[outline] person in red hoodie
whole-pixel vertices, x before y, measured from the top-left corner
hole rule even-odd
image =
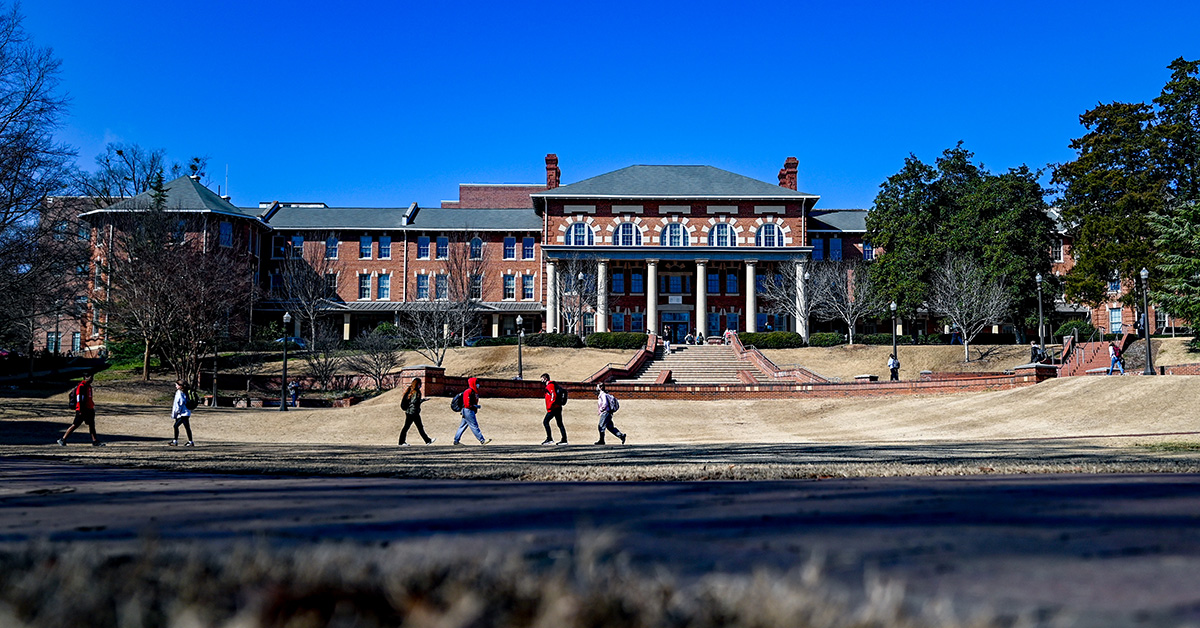
[[[95,412],[92,389],[93,374],[87,374],[74,390],[76,399],[74,407],[75,415],[73,423],[62,437],[57,440],[58,445],[65,446],[67,438],[78,428],[86,422],[88,426],[93,446],[104,446],[105,444],[97,440],[97,434],[95,426]]]
[[[540,444],[545,445],[568,445],[562,414],[563,404],[559,397],[556,384],[552,382],[548,373],[543,373],[540,377],[545,389],[544,391],[546,411],[543,423],[545,429],[546,439]],[[562,439],[557,444],[553,441],[550,423],[552,418],[556,420]]]
[[[463,407],[461,412],[462,416],[462,421],[454,437],[453,445],[461,445],[460,439],[468,427],[483,446],[491,442],[491,439],[485,439],[481,432],[476,415],[479,408],[479,399],[477,379],[471,376],[468,380],[468,388],[463,392],[462,399]]]

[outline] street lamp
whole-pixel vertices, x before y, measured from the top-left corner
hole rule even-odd
[[[1142,281],[1143,301],[1143,310],[1144,322],[1143,326],[1146,342],[1146,365],[1142,375],[1156,375],[1152,359],[1148,309],[1148,283],[1149,271],[1144,267],[1140,272],[1140,276]]]
[[[283,348],[283,361],[281,385],[281,394],[280,411],[287,411],[287,392],[288,384],[287,371],[288,357],[287,348],[289,339],[288,332],[288,326],[292,323],[292,318],[289,312],[285,312],[283,316],[284,327]]]
[[[523,380],[523,367],[522,350],[524,331],[523,326],[524,318],[519,314],[516,319],[516,323],[518,327],[518,380]]]
[[[582,339],[585,331],[583,321],[585,305],[584,300],[584,285],[585,275],[581,270],[577,275],[576,293],[577,299],[579,305],[577,325],[577,333]]]
[[[1043,277],[1039,272],[1035,278],[1037,286],[1038,300],[1039,330],[1038,328],[1040,352],[1045,355],[1044,336],[1043,311],[1042,298],[1042,289]]]
[[[892,301],[889,306],[892,316],[892,355],[898,359],[897,352],[897,305],[895,301]]]

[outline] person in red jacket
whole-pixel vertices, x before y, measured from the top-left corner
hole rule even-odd
[[[73,423],[62,437],[57,440],[58,445],[65,446],[67,438],[78,428],[86,422],[88,426],[93,446],[104,446],[105,444],[97,440],[97,434],[95,426],[95,411],[92,388],[93,374],[87,374],[74,390],[76,399],[74,407],[75,415]]]
[[[462,394],[462,421],[454,437],[453,445],[461,445],[460,440],[468,426],[479,441],[481,445],[487,445],[492,439],[485,439],[479,427],[476,414],[479,408],[479,399],[477,379],[471,376],[468,380],[468,387]]]
[[[544,391],[546,411],[543,423],[546,435],[546,439],[540,444],[545,445],[568,445],[562,414],[563,404],[559,397],[556,384],[552,382],[548,373],[543,373],[540,377],[545,389]],[[553,439],[550,423],[552,418],[556,420],[562,439],[556,444]]]

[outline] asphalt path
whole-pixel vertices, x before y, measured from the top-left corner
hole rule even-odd
[[[1035,624],[1093,626],[1200,625],[1200,479],[1199,474],[1082,474],[860,478],[747,482],[519,482],[212,474],[107,467],[10,457],[0,459],[0,548],[17,548],[33,542],[84,544],[115,550],[134,548],[150,539],[221,545],[253,539],[283,546],[329,540],[407,546],[413,551],[468,556],[513,551],[535,561],[578,550],[580,545],[606,538],[611,551],[645,569],[667,569],[683,578],[717,572],[747,573],[763,569],[789,570],[820,563],[828,580],[861,590],[864,579],[878,576],[902,584],[915,599],[949,600],[961,608],[989,608],[1004,616],[1033,618]]]

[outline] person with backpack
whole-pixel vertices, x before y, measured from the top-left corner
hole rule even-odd
[[[479,401],[477,378],[471,376],[468,380],[468,388],[450,401],[452,410],[457,405],[462,417],[462,422],[454,436],[453,445],[461,445],[460,439],[468,427],[483,446],[491,442],[491,438],[485,439],[481,432],[477,419],[477,412],[480,406]]]
[[[57,440],[58,445],[65,446],[67,438],[78,428],[86,422],[92,441],[92,446],[105,446],[106,443],[98,441],[95,425],[95,409],[93,397],[92,382],[95,375],[88,373],[83,379],[72,391],[69,397],[69,405],[75,412],[74,421],[62,437]]]
[[[1107,371],[1107,375],[1111,375],[1114,367],[1118,368],[1123,376],[1125,374],[1121,350],[1114,343],[1110,342],[1108,346],[1108,350],[1110,358],[1110,365]]]
[[[890,372],[890,381],[899,381],[899,373],[900,363],[895,354],[894,353],[889,355],[887,365]]]
[[[598,383],[596,389],[598,394],[599,432],[599,438],[595,445],[605,445],[605,431],[607,430],[620,439],[621,443],[625,444],[627,436],[615,427],[612,418],[614,413],[619,410],[619,403],[613,395],[607,393],[603,383]]]
[[[401,399],[401,408],[406,414],[405,422],[399,437],[399,446],[404,447],[410,446],[406,441],[407,432],[411,426],[415,425],[426,445],[432,444],[436,439],[428,436],[423,427],[420,412],[421,405],[424,401],[421,390],[421,378],[415,377]]]
[[[190,400],[186,387],[182,381],[178,380],[175,382],[176,388],[171,415],[174,422],[174,438],[169,442],[169,446],[178,446],[179,426],[184,425],[188,439],[184,446],[193,448],[194,442],[190,423],[191,409],[195,407],[195,403]]]
[[[542,373],[541,378],[544,388],[546,412],[543,422],[546,438],[541,444],[546,445],[556,444],[567,446],[568,442],[562,415],[563,406],[568,402],[567,392],[552,381],[548,373]],[[552,437],[550,422],[552,418],[556,420],[561,436],[561,441],[555,443]]]

